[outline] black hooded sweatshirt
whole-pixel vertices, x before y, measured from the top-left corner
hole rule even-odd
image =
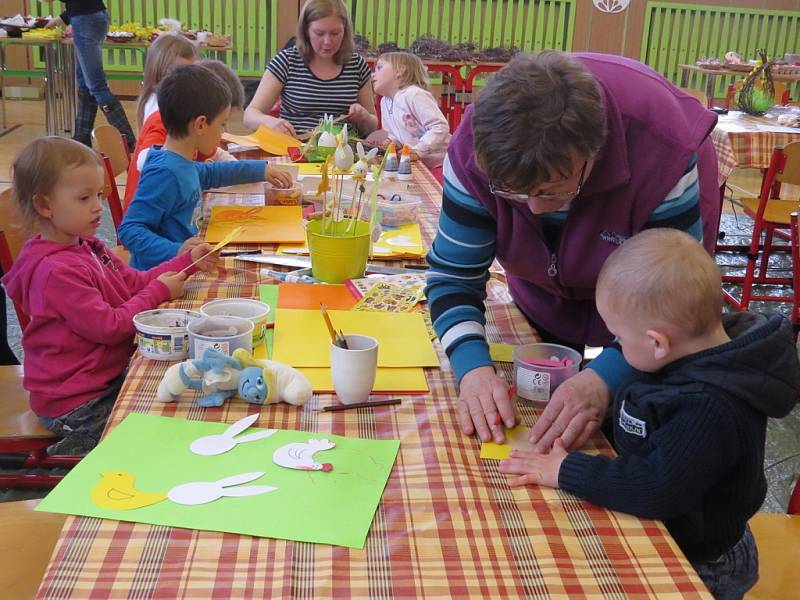
[[[767,487],[763,467],[767,417],[782,418],[796,405],[800,391],[800,366],[790,324],[778,315],[766,316],[753,313],[737,313],[723,316],[723,323],[731,341],[677,360],[655,373],[637,372],[620,386],[613,405],[614,446],[620,456],[614,458],[571,452],[562,463],[559,474],[559,487],[598,505],[642,517],[662,520],[690,561],[715,559],[731,548],[742,537],[747,522],[763,503]]]

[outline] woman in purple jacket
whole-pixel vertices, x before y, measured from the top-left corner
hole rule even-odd
[[[496,258],[505,269],[512,298],[544,341],[576,347],[582,354],[585,344],[606,348],[586,369],[559,386],[531,433],[531,441],[543,452],[560,436],[567,447],[580,447],[600,425],[617,384],[631,371],[596,310],[593,297],[597,276],[607,256],[627,238],[648,227],[672,227],[687,231],[712,251],[720,209],[716,156],[709,136],[717,116],[648,67],[624,57],[595,54],[570,54],[547,51],[518,55],[489,81],[453,136],[444,165],[445,180],[439,231],[427,259],[431,267],[426,291],[434,325],[459,382],[459,421],[465,434],[476,432],[482,440],[503,441],[503,427],[493,425],[498,412],[509,428],[516,421],[505,381],[496,375],[485,338],[485,288],[490,264]]]

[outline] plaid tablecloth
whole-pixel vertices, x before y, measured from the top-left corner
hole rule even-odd
[[[712,139],[717,154],[720,186],[727,180],[734,168],[766,168],[769,164],[773,148],[800,140],[800,128],[797,133],[769,131],[768,127],[775,126],[775,121],[738,112],[731,112],[727,115],[721,116],[716,127],[712,132]]]
[[[166,405],[155,400],[156,387],[168,364],[135,357],[108,426],[112,428],[131,412],[231,423],[255,411],[261,414],[256,426],[311,431],[373,439],[400,439],[400,450],[363,550],[82,517],[68,517],[39,591],[39,598],[460,598],[552,597],[557,598],[708,598],[705,588],[662,524],[602,509],[557,490],[534,487],[510,489],[494,463],[479,460],[479,441],[460,433],[455,408],[457,391],[446,357],[436,342],[443,369],[427,369],[430,395],[403,396],[401,405],[328,413],[316,410],[334,400],[330,395],[315,395],[309,405],[299,408],[283,404],[259,407],[232,400],[220,408],[202,409],[190,397]],[[174,305],[194,308],[217,297],[255,297],[261,280],[258,265],[228,261],[217,276],[196,275],[187,285],[187,295]],[[534,335],[499,281],[490,281],[487,333],[491,341],[517,343],[534,342]],[[430,243],[436,228],[440,188],[424,170],[415,179],[425,197],[422,235]],[[521,406],[522,419],[529,426],[536,420],[537,409]],[[590,443],[595,451],[612,452],[599,433]],[[510,378],[510,364],[500,366]]]

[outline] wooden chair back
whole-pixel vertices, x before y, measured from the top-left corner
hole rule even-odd
[[[10,255],[11,261],[15,260],[25,242],[35,233],[25,224],[22,215],[14,198],[12,189],[8,188],[0,193],[0,228],[4,232]],[[3,269],[5,273],[10,266],[2,264]]]
[[[92,139],[94,148],[103,155],[107,156],[111,162],[112,172],[112,179],[114,179],[123,172],[127,172],[128,167],[130,163],[130,155],[127,145],[123,136],[116,128],[110,125],[101,125],[94,128],[92,132]]]
[[[0,366],[0,408],[0,439],[36,439],[55,438],[54,434],[44,427],[29,407],[28,394],[23,387],[23,366]]]
[[[679,88],[684,92],[696,98],[705,107],[709,107],[709,101],[707,95],[702,91],[691,88]]]
[[[3,534],[0,538],[0,553],[3,557],[3,569],[0,569],[0,587],[3,597],[12,598],[31,598],[35,597],[67,516],[60,514],[34,511],[40,500],[30,500],[0,503],[0,522]]]

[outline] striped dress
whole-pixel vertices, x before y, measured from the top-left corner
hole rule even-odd
[[[472,369],[493,364],[485,337],[485,317],[483,303],[486,298],[485,286],[488,279],[488,269],[494,259],[498,233],[492,216],[482,204],[468,192],[458,179],[447,157],[445,157],[442,211],[437,234],[428,256],[430,267],[427,277],[426,293],[435,330],[449,359],[457,380]],[[652,213],[645,228],[668,227],[682,230],[702,241],[702,222],[699,209],[700,193],[698,182],[697,156],[693,155],[682,177]],[[589,366],[607,383],[612,395],[623,378],[633,371],[625,361],[618,345],[610,344]],[[567,209],[541,215],[544,230],[553,240],[557,239],[568,216]]]
[[[358,101],[358,94],[362,87],[371,83],[371,71],[362,57],[354,53],[337,77],[324,81],[313,74],[295,46],[281,50],[267,65],[267,70],[275,76],[283,86],[281,97],[280,117],[289,121],[297,132],[309,130],[316,126],[325,113],[336,116],[348,113],[350,105]]]

